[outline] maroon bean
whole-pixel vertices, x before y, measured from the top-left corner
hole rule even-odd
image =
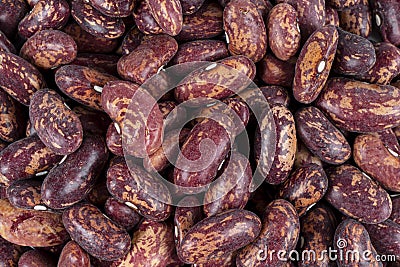
[[[29,109],[29,116],[33,126],[39,137],[44,144],[51,149],[55,154],[66,155],[73,153],[80,147],[83,137],[83,130],[81,122],[76,114],[66,106],[64,101],[61,96],[54,91],[49,89],[44,89],[38,91],[33,95]]]
[[[0,29],[8,38],[13,39],[16,31],[18,27],[18,24],[28,11],[28,6],[24,0],[2,0],[0,7]]]
[[[14,53],[15,55],[16,51],[16,50],[14,46],[5,34],[0,30],[0,51],[5,52]]]
[[[50,171],[43,182],[41,190],[42,201],[48,206],[54,209],[63,209],[72,205],[84,199],[89,192],[93,187],[103,168],[108,158],[108,153],[105,142],[98,136],[86,136],[83,140],[82,144],[78,150],[71,154],[61,163]]]
[[[118,39],[108,39],[103,37],[99,37],[92,35],[84,30],[76,23],[72,22],[66,26],[63,30],[65,32],[69,35],[74,39],[76,43],[78,48],[78,52],[83,53],[111,53],[117,48],[118,44]]]
[[[58,155],[53,152],[42,143],[37,135],[32,135],[34,136],[27,137],[13,143],[1,151],[0,156],[0,182],[7,186],[16,181],[31,178],[37,174],[46,171],[50,169],[61,160],[62,156]]]
[[[140,221],[142,218],[139,214],[129,207],[123,203],[119,202],[119,201],[112,197],[109,197],[106,202],[104,208],[105,214],[112,220],[120,226],[128,230],[130,230],[136,226]]]
[[[179,46],[177,53],[171,61],[172,64],[180,64],[188,62],[199,61],[213,61],[228,57],[229,53],[226,45],[223,41],[213,40],[197,40],[195,41],[188,42]]]
[[[370,178],[362,173],[359,169],[347,164],[345,164],[338,167],[327,169],[327,174],[329,181],[329,188],[324,198],[333,206],[344,214],[365,223],[379,223],[388,219],[392,211],[392,202],[387,192],[374,181]],[[365,207],[360,210],[360,206]]]
[[[90,204],[77,204],[65,210],[62,215],[63,224],[73,240],[77,242],[83,249],[93,256],[102,260],[114,261],[120,258],[127,254],[131,245],[131,240],[129,234],[109,219],[96,207]]]
[[[107,16],[120,18],[122,17],[126,17],[132,14],[133,9],[135,5],[135,0],[127,0],[129,1],[121,0],[110,0],[106,1],[102,0],[90,0],[89,3],[96,9],[102,13]]]
[[[39,0],[34,6],[31,12],[26,15],[20,22],[18,26],[18,33],[22,36],[26,38],[30,37],[37,32],[41,30],[48,29],[59,29],[66,25],[70,15],[70,8],[68,2],[65,0]]]
[[[32,65],[28,62],[22,58],[10,53],[0,51],[0,86],[4,91],[10,95],[15,99],[21,103],[25,105],[29,105],[31,99],[33,94],[38,90],[46,86],[46,84],[41,73]]]
[[[223,33],[223,11],[222,7],[218,4],[214,2],[205,2],[202,6],[198,11],[193,14],[189,15],[183,17],[183,24],[181,32],[176,36],[177,40],[182,41],[190,41],[200,39],[209,39],[217,36]]]
[[[27,60],[38,67],[46,69],[52,69],[71,62],[77,57],[77,46],[72,37],[58,30],[41,30],[28,39],[21,48],[20,55]]]
[[[57,264],[57,262],[53,255],[50,254],[50,253],[34,249],[35,250],[30,250],[22,254],[20,258],[19,257],[18,266],[21,267],[55,267]]]
[[[83,250],[75,241],[69,241],[63,248],[60,256],[58,262],[57,267],[91,267],[90,260],[88,253]]]
[[[111,153],[118,156],[124,156],[124,154],[122,144],[122,137],[121,133],[118,133],[118,131],[114,123],[111,123],[108,128],[106,135],[106,140],[107,146]]]
[[[114,39],[122,36],[125,30],[125,24],[121,19],[109,17],[104,15],[98,11],[93,7],[83,1],[73,0],[71,4],[71,15],[80,26],[86,31],[94,36],[99,37],[110,39]]]
[[[183,15],[180,0],[146,0],[149,6],[151,13],[158,24],[162,29],[164,33],[174,36],[178,35],[182,29],[183,23]]]
[[[133,13],[135,23],[140,31],[145,34],[160,34],[164,32],[153,16],[151,12],[150,7],[147,1],[145,0],[138,0],[138,4]]]

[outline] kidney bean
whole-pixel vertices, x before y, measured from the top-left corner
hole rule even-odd
[[[318,96],[327,80],[333,62],[337,47],[338,39],[338,33],[335,27],[331,25],[327,25],[316,31],[312,34],[302,48],[296,63],[294,80],[293,83],[293,94],[295,99],[300,102],[307,104],[313,102]]]
[[[107,128],[110,124],[111,123],[111,119],[105,113],[85,108],[81,106],[77,106],[72,109],[72,110],[79,118],[81,122],[84,133],[85,134],[102,135],[106,134],[107,130]]]
[[[86,53],[82,53],[78,54],[74,61],[71,62],[72,65],[77,65],[84,66],[96,69],[100,71],[101,72],[105,72],[114,76],[118,76],[117,69],[117,63],[119,59],[119,56],[111,54],[106,54]]]
[[[338,27],[339,27],[339,16],[337,10],[329,6],[326,6],[325,9],[326,9],[325,24],[326,25],[332,25]]]
[[[365,224],[365,228],[367,229],[372,241],[373,245],[379,253],[389,255],[387,254],[396,255],[396,260],[399,261],[400,245],[400,225],[396,223],[391,220],[387,220],[381,223],[373,225],[369,225]]]
[[[388,129],[380,132],[374,133],[372,134],[376,136],[377,136],[383,144],[390,152],[393,155],[398,156],[400,153],[400,145],[399,140],[398,142],[395,132],[394,133],[393,129]]]
[[[89,67],[74,65],[66,65],[58,69],[55,74],[55,81],[59,89],[69,97],[81,104],[97,110],[102,111],[101,100],[101,95],[102,87],[106,85],[109,82],[118,79],[116,77]]]
[[[22,247],[19,246],[7,241],[0,236],[0,261],[4,267],[13,267],[17,266],[18,260],[22,252]]]
[[[199,10],[205,1],[206,0],[181,0],[182,11],[183,15],[190,15],[194,13]]]
[[[187,115],[186,109],[184,107],[180,106],[174,101],[170,100],[168,100],[164,101],[158,102],[159,109],[163,116],[165,131],[170,130],[175,128],[186,119]]]
[[[361,0],[360,3],[352,8],[349,8],[338,11],[340,26],[343,30],[359,35],[366,38],[369,37],[372,31],[372,17],[370,8],[368,0]]]
[[[149,266],[150,261],[152,266],[157,267],[166,266],[173,255],[175,249],[172,224],[165,222],[156,222],[145,219],[141,223],[136,231],[134,232],[132,242],[132,247],[126,255],[115,263],[115,266],[125,266],[132,265],[140,267]]]
[[[286,3],[281,3],[273,7],[269,13],[267,23],[269,46],[276,57],[281,60],[286,61],[296,54],[297,50],[299,49],[301,36],[300,35],[300,30],[298,22],[297,13],[294,7]]]
[[[311,164],[295,169],[291,174],[288,180],[281,186],[277,197],[281,198],[286,199],[292,203],[300,216],[304,215],[308,209],[317,203],[325,194],[327,190],[328,186],[328,179],[322,167],[318,165],[314,164]]]
[[[177,41],[190,41],[200,39],[209,39],[217,36],[223,33],[223,11],[222,7],[218,4],[214,2],[205,2],[202,6],[198,11],[193,14],[189,15],[183,17],[183,22],[182,29],[176,37]]]
[[[335,72],[345,75],[359,75],[364,73],[370,70],[374,65],[376,61],[376,55],[375,50],[371,42],[365,38],[361,36],[344,31],[339,28],[337,28],[339,35],[339,39],[335,59],[332,68]]]
[[[185,236],[190,229],[196,224],[204,218],[202,210],[201,204],[198,199],[194,196],[187,196],[180,200],[175,210],[174,217],[174,223],[175,239],[176,247],[179,248],[182,241]]]
[[[62,155],[67,155],[76,151],[82,143],[83,135],[83,131],[81,123],[77,115],[66,106],[64,101],[61,96],[54,91],[49,89],[44,89],[38,91],[33,95],[29,109],[29,116],[33,126],[39,137],[44,144],[51,149],[54,153]]]
[[[260,61],[266,53],[267,45],[267,35],[264,22],[262,16],[257,10],[257,6],[250,1],[238,0],[233,0],[226,5],[223,16],[225,33],[228,41],[228,49],[232,55],[242,55],[246,56],[255,62]]]
[[[392,211],[392,203],[388,193],[369,177],[365,175],[357,168],[347,164],[326,170],[329,181],[328,191],[325,196],[326,200],[337,209],[344,214],[350,217],[366,223],[378,223],[388,219]],[[360,209],[361,206],[365,208]]]
[[[278,0],[277,3],[282,3],[282,2],[290,4],[295,7],[298,13],[298,20],[301,32],[301,36],[304,41],[315,31],[322,27],[325,23],[325,18],[326,14],[325,9],[325,1],[319,0]]]
[[[271,108],[276,135],[276,141],[275,156],[274,156],[271,168],[265,178],[265,181],[270,184],[281,184],[286,180],[293,166],[294,162],[297,145],[297,141],[295,124],[293,116],[287,108],[281,105],[276,105]],[[268,141],[263,138],[257,138],[255,142],[255,146],[262,147],[262,144],[258,144],[258,142]],[[256,156],[259,157],[258,150]],[[263,134],[261,130],[259,134]]]
[[[92,204],[100,208],[103,208],[105,204],[107,199],[111,196],[107,188],[106,180],[106,176],[102,174],[97,180],[94,186],[91,191],[90,191],[86,197],[86,200]]]
[[[126,17],[132,14],[133,9],[135,5],[135,1],[133,0],[124,1],[118,0],[110,0],[106,1],[100,0],[90,0],[89,3],[96,9],[105,15],[111,17],[116,17],[120,18],[122,17]]]
[[[38,32],[28,39],[21,48],[20,55],[27,60],[36,66],[46,69],[52,69],[71,62],[77,57],[77,46],[72,37],[58,30],[43,30]]]
[[[297,58],[293,57],[287,61],[282,61],[277,58],[273,55],[267,52],[265,56],[257,65],[257,73],[258,77],[267,84],[272,85],[276,85],[286,87],[291,87],[293,82]]]
[[[183,144],[187,137],[190,132],[190,130],[186,128],[181,129],[183,130],[179,129],[172,130],[166,134],[162,146],[156,151],[152,154],[145,158],[144,157],[143,164],[144,168],[149,172],[155,171],[159,172],[166,169],[171,163],[173,164],[177,158],[179,151],[179,145]]]
[[[335,235],[334,244],[336,249],[345,255],[349,255],[349,251],[355,252],[359,255],[363,255],[356,261],[357,266],[367,265],[370,266],[383,266],[381,262],[376,260],[377,252],[371,242],[370,236],[364,226],[360,223],[354,220],[350,219],[346,219],[340,223],[336,230]],[[347,266],[352,259],[348,258],[337,259],[338,266]],[[365,255],[365,251],[369,251],[368,255]]]
[[[172,207],[160,200],[170,200],[170,193],[167,187],[148,173],[141,167],[133,163],[129,163],[129,170],[124,158],[116,158],[107,171],[107,187],[112,196],[114,196],[118,201],[122,202],[131,207],[141,215],[149,219],[157,221],[164,221],[170,216]],[[158,199],[153,198],[157,192]]]
[[[34,249],[35,250],[30,250],[22,254],[18,261],[18,266],[21,267],[53,267],[57,265],[57,262],[51,254],[47,252]]]
[[[385,188],[391,191],[400,192],[400,183],[397,175],[400,171],[400,158],[398,154],[396,155],[386,148],[383,142],[376,136],[369,134],[358,135],[354,142],[353,158],[357,165],[365,172],[381,184]]]
[[[25,114],[23,106],[2,90],[0,88],[0,102],[2,103],[2,107],[0,111],[0,139],[1,139],[7,142],[12,142],[16,141],[22,137],[23,137],[25,125]]]
[[[264,177],[268,176],[272,165],[275,159],[276,146],[278,145],[277,139],[279,134],[276,131],[276,126],[274,116],[269,109],[265,109],[261,114],[260,118],[259,125],[256,130],[254,140],[254,158],[260,173]],[[290,130],[290,122],[286,125]],[[282,133],[283,139],[285,137]],[[289,144],[289,142],[286,143]]]
[[[120,226],[125,229],[130,230],[134,228],[140,221],[142,218],[139,214],[129,207],[123,203],[119,202],[119,201],[112,197],[109,197],[106,202],[104,208],[105,214],[112,220]]]
[[[323,112],[341,129],[357,132],[375,132],[394,127],[400,124],[400,114],[398,111],[400,107],[396,104],[400,95],[400,89],[389,85],[383,85],[371,84],[345,78],[339,77],[329,79],[319,98],[316,102],[316,106]]]
[[[172,64],[180,64],[188,62],[201,61],[213,61],[228,57],[229,53],[226,45],[223,41],[215,40],[198,40],[194,41],[188,42],[179,46],[178,50],[174,57],[171,61]]]
[[[307,107],[297,111],[295,115],[296,124],[299,135],[303,142],[311,152],[318,156],[321,160],[330,164],[338,165],[343,163],[349,159],[351,155],[351,148],[345,137],[324,115],[317,107]]]
[[[278,251],[282,250],[288,252],[294,249],[297,243],[300,229],[299,218],[293,206],[285,200],[280,199],[276,199],[268,205],[265,209],[262,220],[262,226],[261,231],[257,238],[250,244],[239,251],[236,260],[236,264],[238,267],[251,266],[285,266],[285,261],[278,259],[277,254],[269,255],[268,251]]]
[[[90,261],[89,254],[82,249],[75,241],[69,241],[63,248],[60,257],[59,256],[57,267],[89,267],[91,266]]]
[[[130,104],[131,100],[134,96],[136,92],[140,85],[125,81],[109,81],[103,88],[101,96],[101,105],[106,113],[108,114],[111,119],[121,125],[125,118],[127,110]]]
[[[78,52],[83,53],[111,53],[117,48],[118,44],[118,39],[108,39],[103,37],[99,37],[92,35],[84,30],[75,22],[71,22],[62,30],[73,38],[77,45]]]
[[[8,187],[12,183],[18,180],[29,179],[39,173],[50,169],[61,160],[62,156],[56,154],[42,143],[37,135],[32,135],[34,136],[27,137],[13,143],[1,151],[0,156],[0,182]]]
[[[106,141],[107,147],[112,154],[119,156],[124,156],[124,154],[122,144],[122,137],[121,133],[118,133],[118,131],[114,123],[111,123],[108,128],[106,135]]]
[[[285,88],[278,86],[264,86],[259,88],[270,106],[278,105],[282,105],[286,107],[288,107],[290,102],[290,97],[288,92]]]
[[[27,38],[31,37],[35,33],[45,29],[59,29],[66,25],[70,15],[70,8],[68,2],[65,0],[40,0],[35,4],[33,8],[20,22],[18,26],[18,33],[23,37]]]
[[[300,239],[304,241],[304,243],[301,247],[302,251],[313,251],[317,255],[323,256],[321,258],[304,258],[298,262],[298,267],[317,266],[325,267],[334,266],[334,262],[330,260],[328,254],[323,253],[323,251],[328,250],[332,244],[334,237],[336,226],[337,224],[334,212],[327,206],[319,203],[300,219],[301,230],[301,235]]]
[[[38,90],[42,88],[46,85],[42,75],[35,67],[25,60],[13,54],[5,52],[0,52],[0,87],[7,93],[19,102],[25,105],[29,105],[32,95]]]
[[[215,178],[219,167],[229,152],[231,143],[230,137],[224,127],[216,121],[212,119],[204,119],[193,128],[186,139],[179,154],[175,165],[174,174],[174,183],[177,185],[187,187],[198,187],[205,186]]]
[[[0,7],[0,29],[8,38],[13,39],[13,38],[18,27],[18,24],[28,11],[28,6],[24,0],[2,0]]]
[[[0,30],[0,52],[7,52],[16,54],[16,50],[14,46],[5,34]]]
[[[81,147],[75,152],[71,154],[61,163],[50,171],[43,182],[41,190],[42,201],[48,206],[54,209],[62,209],[71,206],[85,198],[88,193],[93,187],[97,178],[98,178],[108,158],[108,153],[105,142],[99,136],[86,136],[82,143]]]
[[[196,121],[200,122],[205,118],[213,119],[219,122],[225,129],[231,137],[235,137],[240,134],[244,130],[248,123],[250,118],[250,111],[248,106],[246,102],[239,98],[226,98],[219,102],[211,106],[203,108],[199,113]]]
[[[121,44],[121,50],[122,55],[125,55],[130,53],[138,47],[142,41],[144,37],[144,34],[139,30],[137,25],[136,25],[130,29],[128,33],[127,32]]]
[[[178,49],[178,45],[174,38],[167,35],[155,35],[147,38],[133,51],[129,54],[122,57],[118,62],[118,72],[121,77],[139,84],[143,84],[148,79],[157,73],[159,69],[170,61],[176,53]]]
[[[155,152],[161,146],[163,137],[162,138],[163,121],[161,113],[153,98],[149,95],[137,90],[139,86],[129,82],[121,81],[109,82],[104,88],[102,95],[102,105],[104,109],[109,115],[118,125],[119,129],[123,129],[122,136],[122,140],[130,140],[127,142],[123,143],[124,148],[128,154],[143,158]],[[134,108],[142,105],[146,105],[152,108],[149,114],[137,113],[138,109]],[[140,127],[135,127],[139,121]],[[137,94],[143,95],[143,97],[138,97]],[[134,96],[135,102],[131,101]],[[140,103],[136,101],[140,98]]]
[[[261,223],[259,218],[251,212],[243,210],[233,209],[204,219],[191,228],[184,237],[178,250],[178,255],[183,262],[199,264],[205,263],[216,258],[219,258],[226,254],[244,247],[257,238],[261,228]]]
[[[298,145],[295,157],[294,167],[297,168],[310,164],[314,164],[318,165],[322,167],[322,163],[319,157],[316,156],[308,150],[308,148],[299,139],[297,143]]]
[[[94,36],[99,37],[110,39],[114,39],[122,36],[125,30],[125,25],[123,21],[118,18],[114,18],[104,15],[97,10],[93,7],[83,1],[73,0],[71,3],[71,15],[80,26],[86,31]]]
[[[205,267],[221,266],[228,267],[234,267],[236,266],[235,262],[236,258],[236,252],[230,252],[232,253],[227,253],[221,256],[222,257],[217,257],[213,259],[208,261],[207,263],[199,264],[192,265],[192,266]]]
[[[169,35],[174,36],[178,35],[182,29],[183,23],[183,17],[182,8],[181,4],[179,0],[146,0],[149,6],[152,15],[164,32]]]
[[[160,34],[164,32],[153,16],[151,12],[150,7],[147,1],[145,0],[138,0],[138,4],[133,13],[135,23],[140,31],[145,34]]]
[[[358,79],[372,83],[383,84],[383,85],[388,84],[397,76],[400,74],[400,49],[389,43],[378,43],[374,45],[375,49],[376,57],[376,61],[370,70],[355,77]]]
[[[392,197],[392,204],[393,208],[392,209],[392,213],[389,219],[398,224],[399,224],[400,220],[400,197],[396,196],[397,197]]]
[[[8,241],[18,245],[25,246],[41,247],[58,245],[63,243],[68,240],[69,237],[62,223],[60,214],[49,212],[30,210],[21,209],[14,207],[6,200],[0,200],[0,226],[0,235]]]
[[[206,66],[197,69],[192,72],[182,80],[175,90],[175,98],[180,102],[184,102],[188,100],[199,98],[206,98],[223,99],[241,91],[247,87],[255,76],[256,70],[254,63],[248,58],[244,56],[232,56]],[[196,105],[199,102],[194,102],[190,104]]]
[[[62,215],[62,221],[71,237],[77,243],[87,252],[91,255],[102,260],[107,260],[109,261],[116,260],[124,256],[129,251],[131,244],[129,234],[109,219],[96,207],[90,204],[77,204],[65,210]]]
[[[372,9],[374,16],[376,25],[379,29],[380,33],[382,37],[385,42],[389,42],[396,46],[400,45],[400,31],[399,27],[400,21],[400,3],[395,1],[383,0],[372,0],[371,3]]]
[[[360,4],[361,0],[328,0],[327,3],[328,4],[332,7],[338,10],[340,10],[348,8],[352,8]]]
[[[215,183],[212,183],[206,192],[204,198],[204,204],[203,209],[206,216],[212,216],[230,209],[243,209],[247,203],[250,196],[250,185],[252,178],[252,174],[250,164],[245,156],[237,152],[233,151],[230,156],[230,160],[225,162],[221,172],[223,172]]]
[[[47,210],[47,209],[43,204],[41,200],[41,188],[42,182],[37,180],[29,179],[27,180],[20,180],[13,183],[7,188],[7,198],[12,205],[18,208],[28,209]]]

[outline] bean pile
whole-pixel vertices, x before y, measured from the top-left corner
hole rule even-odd
[[[235,0],[0,0],[0,266],[117,267],[173,267],[177,266],[212,267],[377,266],[400,267],[400,47],[400,2],[396,0]]]

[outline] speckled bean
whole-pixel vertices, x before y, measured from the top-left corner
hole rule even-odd
[[[52,69],[71,62],[77,57],[77,46],[73,38],[63,32],[56,30],[43,30],[36,33],[25,42],[20,51],[21,58],[24,58],[36,66],[45,69]]]
[[[70,8],[68,2],[65,0],[39,0],[34,6],[31,12],[28,13],[20,22],[18,26],[18,33],[22,36],[26,38],[30,37],[37,32],[41,30],[48,29],[59,29],[63,27],[67,22],[69,18],[70,14]]]
[[[98,136],[86,136],[83,140],[82,144],[78,150],[71,154],[61,163],[49,172],[43,182],[41,190],[42,201],[48,206],[54,209],[63,209],[72,205],[84,199],[89,192],[93,187],[108,159],[108,152],[104,140]]]
[[[345,164],[338,167],[332,168],[326,170],[329,181],[329,186],[325,198],[328,202],[345,215],[366,223],[379,223],[388,219],[392,211],[392,203],[390,197],[387,192],[369,177],[362,173],[359,169],[348,164]]]
[[[65,210],[62,215],[62,221],[71,237],[76,242],[86,251],[91,255],[102,260],[107,260],[109,261],[116,260],[127,254],[131,246],[130,237],[126,231],[118,226],[104,215],[98,208],[90,204],[77,204]]]

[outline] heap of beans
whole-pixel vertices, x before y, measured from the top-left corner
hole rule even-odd
[[[272,266],[400,266],[400,256],[400,64],[400,2],[396,0],[197,0],[0,0],[0,266],[57,266],[62,267],[119,266],[148,267],[197,266]],[[166,69],[199,61],[209,64],[192,72],[182,68],[186,81],[165,94],[161,89],[170,85]],[[209,164],[200,170],[182,168],[187,160],[197,160],[204,151],[200,148],[203,141],[213,142],[215,150]],[[152,99],[144,95],[138,99],[134,97],[155,74],[165,78],[147,89],[160,95],[145,116],[141,107],[150,105]],[[370,251],[367,257],[349,262],[342,258],[333,261],[325,251],[336,249],[345,253]],[[173,190],[155,178],[157,174],[174,184],[195,191],[205,187],[203,194],[192,195]],[[251,149],[248,155],[231,142],[242,137],[248,135]],[[292,250],[316,252],[317,258],[287,258]],[[397,262],[380,262],[377,255],[397,255]],[[213,114],[231,116],[232,110],[238,120],[212,119]],[[252,175],[262,177],[260,186],[253,189]],[[177,194],[180,206],[159,199],[170,199]],[[195,110],[198,117],[185,122],[188,114]],[[261,112],[257,117],[249,104],[258,106]],[[156,184],[157,198],[147,190]],[[214,198],[230,185],[227,194]],[[287,253],[266,254],[271,251]]]

